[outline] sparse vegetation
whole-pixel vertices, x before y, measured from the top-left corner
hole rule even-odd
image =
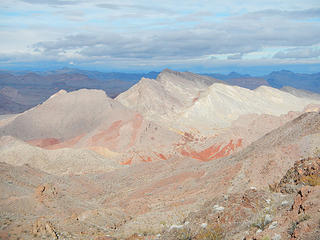
[[[267,225],[269,225],[272,221],[272,217],[275,213],[276,209],[272,205],[271,203],[270,206],[268,208],[264,208],[257,216],[255,220],[251,225],[253,227],[263,230],[265,229]]]
[[[305,215],[300,216],[298,220],[296,221],[291,222],[291,224],[287,231],[287,233],[291,236],[293,235],[295,230],[297,227],[301,222],[309,220],[311,217],[309,215],[303,214]]]
[[[181,228],[183,229],[176,230],[175,233],[175,238],[178,240],[191,240],[195,239],[192,237],[194,237],[192,233],[190,228]]]
[[[313,151],[313,156],[316,157],[320,157],[320,150],[317,146],[314,152]]]
[[[295,230],[297,226],[297,222],[293,221],[294,222],[291,222],[290,226],[287,231],[287,232],[291,237],[293,235]]]
[[[320,175],[308,175],[310,176],[305,176],[301,178],[301,181],[306,184],[312,186],[316,186],[320,185]]]
[[[225,234],[221,226],[219,225],[214,225],[212,226],[208,226],[200,231],[200,233],[196,235],[195,239],[200,240],[219,240],[224,239],[224,236]]]
[[[202,228],[198,231],[194,231],[190,228],[189,227],[185,227],[180,229],[176,229],[174,233],[174,235],[175,239],[180,240],[220,240],[224,239],[225,235],[225,233],[223,229],[220,225],[208,225],[207,227],[203,228]]]
[[[259,229],[264,230],[266,226],[264,223],[264,220],[258,220],[258,221],[252,224],[252,227],[258,228]]]
[[[300,216],[298,220],[298,223],[302,223],[301,222],[309,220],[311,217],[310,215],[305,214],[301,216]]]
[[[279,192],[279,184],[277,183],[273,183],[275,184],[270,184],[268,185],[270,193],[271,192]]]

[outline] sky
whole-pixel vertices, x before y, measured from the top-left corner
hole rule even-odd
[[[0,0],[0,69],[51,69],[65,67],[106,71],[134,72],[161,71],[164,67],[182,71],[207,72],[228,72],[233,71],[255,73],[284,69],[300,72],[320,72],[320,0],[178,0],[173,1],[129,0],[116,1],[111,0]]]

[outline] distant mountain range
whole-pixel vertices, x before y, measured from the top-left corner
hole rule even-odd
[[[261,76],[253,76],[246,74],[241,74],[234,72],[227,74],[217,74],[219,73],[205,74],[205,75],[220,79],[232,85],[236,85],[250,89],[254,89],[262,85],[270,86],[279,89],[285,87],[292,87],[298,89],[306,90],[318,93],[320,93],[320,73],[307,74],[295,73],[290,71],[284,70],[279,71],[274,71],[267,75]]]
[[[11,71],[0,71],[0,114],[18,113],[26,110],[46,100],[50,96],[61,89],[72,91],[84,88],[91,89],[100,89],[105,91],[109,97],[114,98],[138,82],[141,78],[156,79],[160,72],[138,73],[123,73],[113,72],[107,73],[95,71],[89,71],[70,68],[63,68],[58,70],[43,72]],[[320,93],[320,73],[308,74],[302,74],[284,70],[273,72],[267,75],[258,77],[247,74],[241,74],[234,72],[227,74],[212,73],[200,75],[207,76],[220,80],[228,84],[247,88],[253,90],[262,85],[269,86],[280,89],[284,87],[288,87]]]
[[[275,88],[281,88],[287,86],[293,87],[297,89],[301,89],[310,91],[320,93],[320,73],[308,74],[294,73],[290,71],[283,70],[281,71],[272,72],[269,75],[262,77],[267,80],[270,85]]]

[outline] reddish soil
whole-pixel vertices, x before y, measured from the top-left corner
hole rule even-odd
[[[61,142],[58,139],[54,138],[46,138],[44,139],[36,139],[27,141],[27,143],[31,144],[31,145],[43,148],[45,148],[49,146],[58,144]]]
[[[139,158],[144,162],[152,162],[152,160],[150,156],[146,156],[148,157],[140,156],[139,154]]]
[[[167,186],[171,184],[181,184],[185,181],[190,178],[199,178],[201,177],[206,173],[203,171],[199,172],[186,172],[176,175],[166,178],[160,180],[154,183],[150,186],[143,189],[137,191],[133,193],[129,196],[129,199],[133,199],[144,198],[146,193],[149,193],[155,190],[159,190],[159,189]]]
[[[138,132],[138,131],[140,128],[142,124],[143,120],[143,118],[141,114],[136,114],[134,119],[133,120],[132,124],[133,130],[131,137],[131,141],[130,142],[129,147],[132,147],[135,143]]]
[[[130,165],[132,162],[132,158],[129,159],[125,161],[121,162],[120,161],[120,165]]]
[[[215,144],[206,149],[199,152],[192,150],[188,151],[184,149],[181,150],[181,154],[184,156],[191,157],[198,160],[203,161],[208,161],[217,159],[228,156],[232,153],[238,148],[242,146],[242,138],[238,139],[236,143],[234,143],[232,139],[228,144],[223,147],[222,148],[222,144],[218,145]]]
[[[100,141],[107,142],[112,140],[116,140],[120,135],[120,128],[122,125],[122,121],[120,120],[113,122],[109,128],[107,130],[103,131],[102,131],[91,138],[92,141],[91,142],[92,145],[97,145]],[[114,147],[115,147],[116,143],[113,143]]]
[[[167,160],[168,158],[163,154],[162,153],[158,153],[154,152],[159,158],[163,160]]]

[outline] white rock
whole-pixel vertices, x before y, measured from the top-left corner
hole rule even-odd
[[[275,234],[272,238],[272,240],[281,240],[281,235],[277,234]]]
[[[188,221],[187,220],[184,224],[185,225],[187,225],[191,222]]]
[[[256,232],[256,234],[258,234],[262,232],[261,228],[260,230],[259,228]]]
[[[184,227],[184,225],[171,225],[169,229],[169,231],[173,229],[180,229]]]
[[[257,188],[255,187],[250,187],[251,190],[257,190]]]
[[[201,226],[202,228],[206,228],[207,227],[207,223],[202,223]]]
[[[267,204],[270,204],[271,202],[271,200],[270,199],[266,199]]]
[[[267,225],[272,222],[272,218],[271,215],[267,214],[266,215],[264,219],[264,225]]]
[[[281,203],[282,206],[286,206],[290,203],[289,202],[285,200],[281,202]]]
[[[213,208],[214,211],[219,212],[224,211],[224,207],[218,205],[214,205]]]
[[[275,221],[271,223],[269,227],[269,229],[273,229],[277,227],[278,223],[279,222]]]

